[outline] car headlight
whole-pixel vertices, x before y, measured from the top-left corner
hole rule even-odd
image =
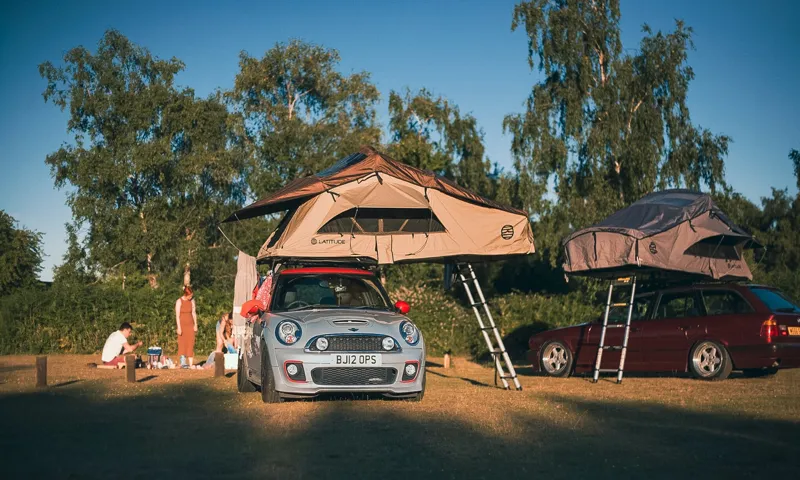
[[[283,345],[291,345],[296,343],[300,339],[302,332],[301,328],[295,321],[286,320],[279,323],[276,328],[276,337]]]
[[[413,323],[405,321],[400,324],[400,331],[401,335],[408,344],[413,346],[417,344],[419,340],[420,336],[419,331]]]
[[[389,337],[384,337],[382,341],[382,346],[384,350],[389,351],[393,350],[395,346],[395,342],[393,338]]]
[[[316,348],[320,351],[324,351],[328,349],[329,343],[327,339],[323,337],[319,337],[316,341],[315,344]]]

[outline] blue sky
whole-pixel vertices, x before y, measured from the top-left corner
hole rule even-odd
[[[386,101],[390,90],[425,87],[445,96],[476,117],[485,132],[488,157],[503,166],[510,166],[510,138],[502,133],[501,123],[505,114],[519,112],[538,75],[528,69],[525,34],[509,31],[514,0],[402,2],[350,1],[170,2],[163,1],[105,2],[3,2],[0,11],[0,206],[26,227],[43,232],[46,257],[42,279],[52,279],[52,267],[60,263],[66,247],[64,225],[72,218],[63,192],[55,189],[44,157],[68,139],[65,114],[41,99],[44,83],[36,68],[43,60],[59,61],[66,50],[80,44],[93,49],[106,29],[115,28],[161,57],[179,57],[187,66],[177,81],[204,96],[218,88],[230,88],[238,68],[238,54],[242,49],[258,57],[276,43],[296,37],[340,50],[342,72],[368,70]],[[789,0],[764,2],[733,0],[675,0],[667,2],[622,0],[622,23],[624,48],[636,48],[645,22],[655,29],[670,30],[678,17],[695,29],[695,49],[688,60],[697,75],[690,89],[689,103],[694,122],[734,138],[726,162],[727,179],[733,187],[755,201],[770,194],[772,187],[797,190],[787,154],[791,148],[800,148],[800,61],[800,32],[796,27],[800,14],[800,3]],[[378,109],[382,120],[387,116],[385,102]]]

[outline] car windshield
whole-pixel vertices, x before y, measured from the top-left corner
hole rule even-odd
[[[777,290],[768,288],[758,287],[751,287],[750,290],[772,311],[778,313],[800,313],[800,307],[799,307],[788,299],[784,294]]]
[[[385,291],[372,275],[353,275],[333,273],[319,274],[301,274],[279,275],[271,306],[271,311],[293,311],[315,309],[331,309],[344,308],[373,310],[390,310],[390,302]]]

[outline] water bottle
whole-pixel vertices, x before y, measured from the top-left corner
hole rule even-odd
[[[180,364],[181,368],[183,368],[187,366],[185,355],[181,355],[180,358]]]

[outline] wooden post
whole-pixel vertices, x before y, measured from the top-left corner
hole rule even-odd
[[[451,357],[450,353],[445,353],[444,358],[444,367],[445,369],[449,369],[451,366]]]
[[[126,355],[125,359],[127,374],[127,381],[131,383],[136,383],[135,360],[135,355]]]
[[[225,372],[224,363],[224,356],[222,352],[215,352],[214,357],[214,366],[215,370],[214,377],[224,377],[224,370]]]
[[[36,387],[41,388],[47,387],[47,356],[37,356],[36,359]]]

